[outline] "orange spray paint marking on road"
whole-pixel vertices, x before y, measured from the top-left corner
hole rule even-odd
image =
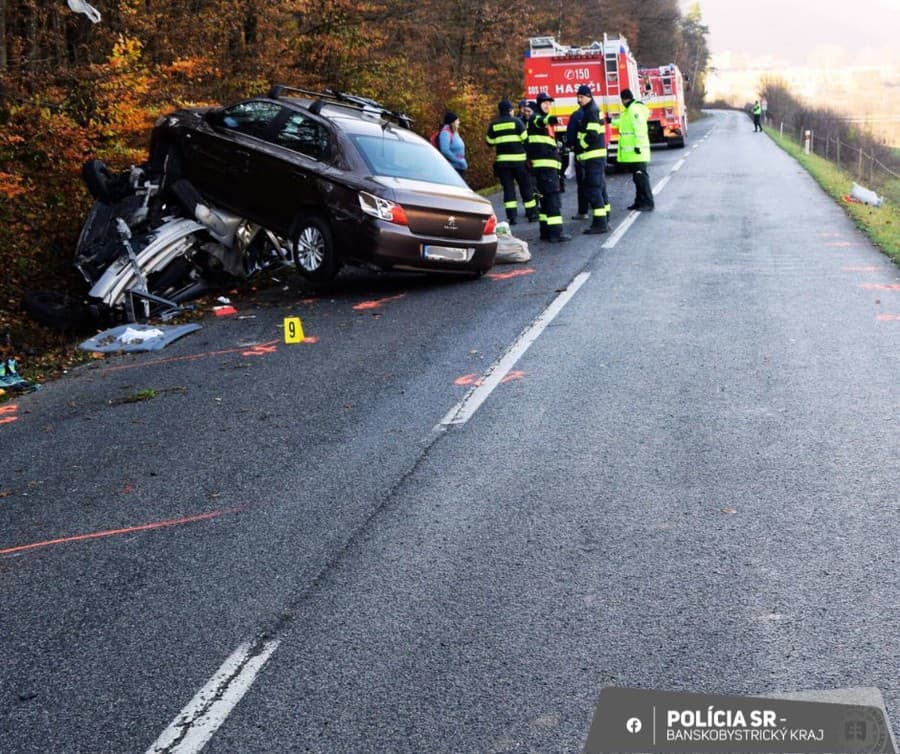
[[[879,321],[900,321],[900,314],[880,314],[875,318]]]
[[[17,421],[19,417],[17,416],[6,416],[8,417],[4,417],[0,418],[0,424],[4,424],[11,423]]]
[[[841,270],[845,272],[878,272],[881,268],[874,266],[863,266],[861,267],[842,267]]]
[[[510,371],[500,382],[500,384],[504,384],[509,382],[516,381],[520,380],[525,378],[526,374],[524,371],[516,370],[514,371]]]
[[[505,280],[532,274],[536,271],[532,268],[527,268],[523,269],[502,273],[489,273],[485,276],[493,280]]]
[[[862,244],[856,242],[850,241],[837,241],[833,242],[828,242],[823,245],[829,247],[835,247],[842,248],[855,247],[862,246]]]
[[[457,386],[476,386],[481,384],[477,374],[472,373],[472,374],[463,375],[455,379],[453,384]]]
[[[157,522],[110,530],[101,531],[85,534],[70,536],[2,549],[0,549],[0,556],[20,552],[61,544],[82,541],[157,529],[212,519],[228,514],[242,512],[242,508],[220,510],[202,514]]]
[[[867,283],[863,284],[859,284],[858,287],[869,290],[899,291],[900,291],[900,284],[884,284]]]
[[[364,311],[378,308],[388,302],[400,299],[406,296],[405,292],[397,295],[363,302],[356,304],[352,308],[357,311]]]
[[[239,346],[239,347],[177,357],[168,358],[107,367],[100,370],[102,372],[116,371],[163,364],[197,360],[206,358],[234,353],[242,353],[248,350],[248,346]],[[267,347],[279,343],[278,339],[252,347]]]
[[[0,424],[8,424],[17,421],[19,417],[12,414],[16,414],[18,406],[15,404],[9,404],[0,406]]]
[[[242,352],[241,355],[246,357],[253,356],[263,356],[277,351],[277,346],[273,343],[269,343],[265,344],[259,344],[254,346],[248,350]]]
[[[305,344],[314,344],[319,342],[319,338],[316,336],[306,336],[301,342]]]

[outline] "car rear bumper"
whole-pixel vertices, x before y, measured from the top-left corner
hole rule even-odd
[[[483,272],[493,267],[497,244],[496,236],[486,236],[478,240],[453,239],[415,235],[405,226],[397,225],[376,219],[368,225],[363,244],[358,244],[345,255],[360,262],[383,268],[400,268],[426,271],[461,272]]]

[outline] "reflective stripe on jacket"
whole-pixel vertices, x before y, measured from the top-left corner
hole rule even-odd
[[[496,119],[489,125],[485,139],[488,144],[496,149],[496,163],[521,163],[526,161],[525,144],[527,138],[527,132],[525,124],[517,117],[506,115]]]
[[[605,159],[607,155],[605,140],[605,128],[601,125],[598,107],[593,99],[580,109],[582,114],[579,121],[575,147],[576,160],[580,162],[596,159]]]
[[[642,101],[632,101],[622,112],[618,123],[619,135],[617,161],[621,163],[650,163],[650,144],[648,130],[648,123],[649,111]],[[638,148],[642,151],[638,155],[634,148]]]
[[[551,118],[555,121],[555,116],[540,112],[535,114],[529,122],[527,132],[526,152],[533,168],[549,168],[560,170],[561,166],[556,139],[552,131]]]

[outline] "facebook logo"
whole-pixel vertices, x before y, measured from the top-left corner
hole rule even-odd
[[[866,722],[861,720],[854,720],[845,723],[845,736],[848,741],[856,740],[865,741],[867,736]]]

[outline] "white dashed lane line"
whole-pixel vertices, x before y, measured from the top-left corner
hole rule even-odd
[[[249,642],[240,645],[223,664],[210,680],[191,700],[168,727],[149,748],[145,754],[195,754],[201,750],[225,720],[236,705],[249,689],[259,672],[277,648],[280,642],[273,640],[261,644]]]

